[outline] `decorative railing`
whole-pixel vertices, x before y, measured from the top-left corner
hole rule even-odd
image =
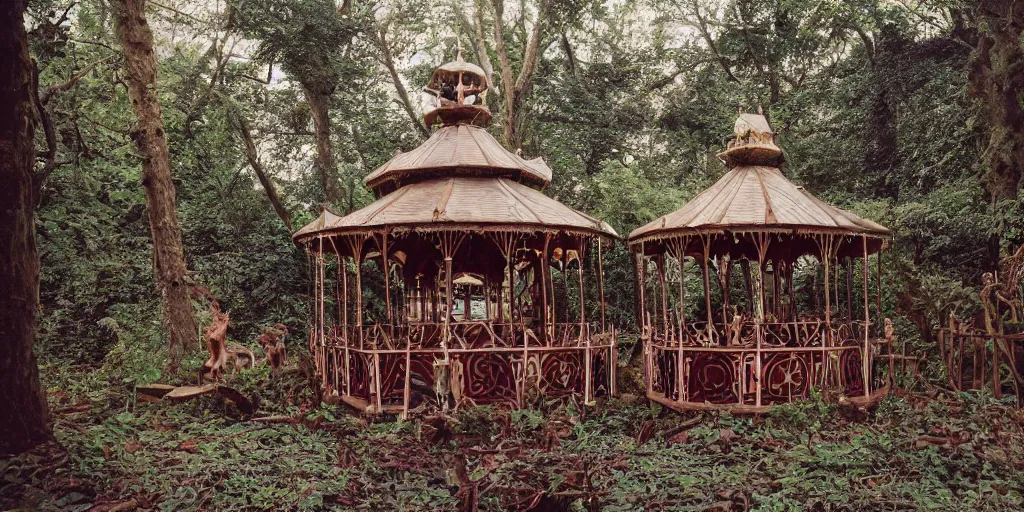
[[[407,413],[425,400],[443,408],[464,403],[501,403],[517,407],[525,406],[534,396],[556,397],[576,393],[588,402],[597,396],[614,393],[616,351],[615,332],[594,334],[599,328],[584,322],[549,325],[547,331],[536,332],[520,324],[483,321],[464,321],[445,324],[425,322],[398,325],[334,326],[324,329],[323,335],[315,328],[309,343],[324,387],[331,393],[336,392],[349,403],[365,410]]]
[[[870,353],[872,343],[865,340],[864,322],[828,323],[822,321],[806,321],[757,323],[748,321],[731,325],[694,323],[675,331],[650,333],[645,354],[645,374],[649,396],[685,408],[732,407],[756,409],[806,397],[812,388],[837,389],[850,397],[869,397],[874,376]]]
[[[1005,324],[1002,332],[988,332],[967,326],[939,329],[938,339],[939,357],[942,361],[949,387],[956,390],[991,388],[994,395],[1001,396],[1004,390],[1015,394],[1019,406],[1024,404],[1024,395],[1020,392],[1024,385],[1024,332],[1006,332],[1009,325],[1014,330],[1021,329],[1015,324]],[[899,355],[894,357],[905,373],[917,374],[918,356]]]
[[[582,348],[599,344],[610,345],[609,336],[600,334],[600,326],[596,324],[580,323],[561,323],[549,325],[547,329],[533,329],[518,323],[504,323],[479,320],[450,322],[447,327],[443,323],[425,322],[413,322],[391,325],[385,324],[338,326],[325,327],[322,339],[316,328],[311,335],[311,346],[321,344],[367,350],[439,349],[445,347],[450,350],[461,349],[544,347]]]
[[[864,321],[842,322],[834,322],[828,325],[822,320],[801,320],[789,322],[765,322],[760,324],[761,340],[762,347],[819,347],[849,340],[864,340]],[[672,328],[667,331],[659,330],[651,333],[654,344],[666,347],[681,345],[691,347],[728,346],[739,347],[757,345],[757,333],[754,322],[748,320],[735,324],[713,324],[709,327],[707,322],[694,322]]]

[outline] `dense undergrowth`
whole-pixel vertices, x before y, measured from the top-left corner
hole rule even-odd
[[[668,412],[630,393],[586,410],[571,402],[550,403],[533,410],[511,411],[486,407],[404,421],[368,421],[339,406],[316,405],[300,363],[277,377],[264,367],[234,375],[231,383],[260,400],[261,413],[294,417],[298,423],[261,423],[242,418],[228,402],[208,397],[180,405],[135,401],[132,386],[108,367],[43,367],[59,445],[2,463],[0,509],[53,510],[347,510],[467,510],[474,504],[481,510],[790,510],[1003,510],[1024,508],[1024,435],[1021,416],[1010,402],[975,394],[891,397],[869,415],[853,412],[822,396],[754,418],[711,413],[690,417]]]

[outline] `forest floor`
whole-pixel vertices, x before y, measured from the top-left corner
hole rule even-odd
[[[665,411],[630,393],[581,412],[573,403],[546,404],[537,409],[513,411],[484,407],[401,422],[393,418],[369,422],[338,406],[310,406],[297,380],[271,376],[265,371],[250,369],[238,385],[262,397],[262,410],[298,418],[297,424],[260,423],[245,419],[220,398],[206,397],[184,404],[136,402],[131,383],[115,382],[95,367],[42,368],[59,444],[0,463],[0,509],[83,511],[148,510],[472,510],[677,510],[999,510],[1024,508],[1024,418],[1009,401],[973,394],[891,397],[870,414],[849,414],[823,396],[755,417],[710,414],[687,416]]]

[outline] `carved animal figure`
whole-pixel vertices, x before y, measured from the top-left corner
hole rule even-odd
[[[279,323],[264,328],[262,334],[256,339],[263,349],[265,354],[265,359],[260,362],[269,364],[274,372],[283,366],[287,364],[287,356],[286,352],[285,341],[288,331],[287,327],[284,324]]]

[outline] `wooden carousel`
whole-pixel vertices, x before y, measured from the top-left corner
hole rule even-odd
[[[636,257],[646,390],[648,398],[678,411],[717,409],[751,413],[808,396],[812,388],[838,391],[861,405],[879,400],[889,390],[874,362],[891,336],[882,335],[880,318],[881,254],[892,233],[881,225],[829,205],[787,180],[779,168],[784,156],[766,119],[761,114],[741,114],[735,124],[735,137],[718,156],[730,169],[719,181],[679,209],[631,232],[628,245]],[[687,284],[699,281],[704,292],[687,294]]]
[[[540,159],[526,160],[502,147],[485,129],[491,118],[482,100],[488,87],[483,70],[460,59],[438,68],[426,89],[432,108],[424,117],[428,125],[439,127],[423,145],[407,153],[399,153],[363,180],[379,199],[367,206],[342,217],[327,211],[292,236],[309,253],[315,278],[310,347],[325,392],[362,411],[406,414],[419,407],[436,406],[442,408],[485,403],[524,407],[537,398],[577,395],[588,404],[598,395],[615,393],[615,336],[604,320],[602,253],[618,235],[607,224],[563,205],[539,191],[551,181],[551,169]]]

